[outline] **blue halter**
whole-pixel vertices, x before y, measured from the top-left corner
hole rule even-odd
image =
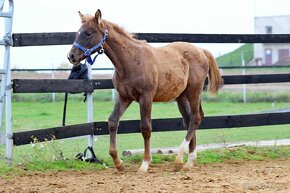
[[[94,64],[92,63],[94,63],[96,59],[99,54],[103,54],[104,53],[104,49],[103,46],[108,35],[108,30],[105,30],[105,33],[102,40],[96,45],[89,49],[87,49],[79,44],[75,42],[74,41],[73,46],[77,47],[78,48],[82,51],[84,52],[84,56],[87,57],[86,59],[89,64],[92,65]],[[101,49],[99,50],[97,55],[92,59],[91,56],[92,52],[93,52],[98,49],[99,48]]]

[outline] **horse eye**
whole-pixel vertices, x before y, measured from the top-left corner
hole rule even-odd
[[[83,33],[87,36],[89,36],[93,33],[91,32],[85,32]]]

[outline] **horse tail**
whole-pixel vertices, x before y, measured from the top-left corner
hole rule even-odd
[[[222,78],[216,61],[212,54],[208,51],[204,49],[203,50],[203,51],[207,58],[209,63],[208,83],[208,88],[209,92],[213,95],[216,95],[219,89],[222,87],[223,83],[223,78]]]

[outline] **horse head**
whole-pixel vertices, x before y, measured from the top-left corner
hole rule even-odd
[[[104,51],[103,50],[103,46],[105,39],[107,35],[107,31],[106,31],[102,29],[101,16],[101,12],[98,8],[94,16],[82,14],[80,11],[78,12],[81,19],[81,23],[82,23],[80,28],[76,34],[76,37],[73,46],[69,52],[67,56],[68,60],[74,65],[79,65],[81,61],[87,58],[88,56],[91,61],[90,55],[96,52]]]

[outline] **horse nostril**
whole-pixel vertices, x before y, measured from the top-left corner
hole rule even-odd
[[[74,54],[68,54],[67,57],[69,61],[75,62]]]

